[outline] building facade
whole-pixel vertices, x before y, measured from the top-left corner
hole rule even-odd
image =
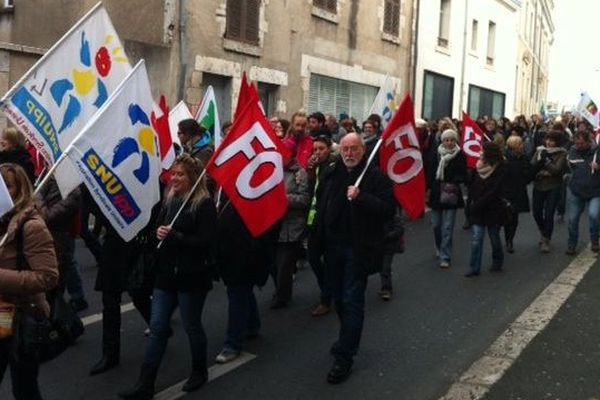
[[[520,114],[530,115],[540,113],[541,107],[548,107],[545,103],[548,90],[549,76],[549,57],[550,49],[554,41],[554,27],[552,15],[554,8],[554,0],[523,0],[520,15],[518,41],[517,97],[515,111]]]
[[[510,117],[514,114],[518,39],[519,14],[521,2],[517,0],[420,0],[418,8],[417,34],[416,38],[417,48],[415,96],[416,114],[426,119],[437,119],[448,116],[461,117],[462,111],[466,111],[474,118],[485,116],[497,118],[504,116]]]
[[[132,63],[145,58],[154,94],[166,94],[170,105],[184,99],[192,110],[198,107],[207,86],[212,85],[215,90],[222,120],[229,120],[236,104],[243,71],[255,82],[267,113],[289,116],[298,109],[352,115],[360,121],[365,118],[379,87],[388,75],[393,81],[399,94],[410,92],[414,5],[411,0],[126,0],[103,0]],[[0,15],[0,94],[9,89],[46,50],[95,4],[97,0],[48,0],[43,3],[21,0],[6,1]],[[40,21],[35,30],[31,30],[31,21]]]

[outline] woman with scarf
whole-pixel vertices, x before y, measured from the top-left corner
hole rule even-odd
[[[550,253],[550,248],[549,244],[552,236],[554,224],[554,217],[557,206],[560,199],[562,181],[567,165],[566,150],[561,146],[563,137],[563,132],[556,130],[552,130],[547,133],[545,137],[545,146],[538,147],[531,161],[533,167],[534,181],[532,201],[533,215],[541,235],[539,244],[541,253]]]
[[[452,246],[452,238],[457,209],[464,207],[464,202],[459,184],[466,181],[466,159],[457,143],[458,135],[454,129],[446,129],[441,136],[441,143],[437,149],[437,153],[430,157],[427,177],[428,189],[428,204],[431,209],[431,221],[433,229],[437,255],[439,256],[440,268],[446,269],[451,266]]]
[[[506,223],[506,206],[503,197],[503,187],[506,174],[502,151],[499,144],[492,142],[484,142],[481,156],[476,166],[476,171],[473,182],[470,186],[468,204],[472,226],[470,269],[465,277],[474,277],[480,275],[484,236],[487,227],[488,234],[492,247],[492,264],[491,271],[498,272],[502,270],[504,256],[500,234],[500,227]]]
[[[514,253],[514,249],[513,240],[515,236],[518,225],[518,217],[519,213],[530,212],[529,200],[527,190],[527,185],[531,181],[530,164],[525,154],[523,139],[519,136],[511,136],[507,139],[505,156],[507,168],[507,176],[505,181],[504,194],[506,199],[510,204],[509,210],[511,214],[510,220],[504,227],[506,249],[508,253]]]

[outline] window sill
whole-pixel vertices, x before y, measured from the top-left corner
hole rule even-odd
[[[479,58],[478,54],[474,51],[469,51],[469,55],[475,58]]]
[[[315,6],[313,6],[312,9],[312,15],[319,18],[335,24],[339,24],[339,18],[338,14],[331,12]]]
[[[400,45],[401,43],[400,37],[396,35],[385,32],[382,32],[381,37],[382,40],[385,41],[390,42],[397,45]]]
[[[262,48],[259,46],[246,43],[230,39],[224,38],[223,44],[223,48],[226,50],[244,54],[256,57],[262,57]]]
[[[441,53],[448,56],[451,56],[451,54],[449,46],[447,47],[436,46],[435,50],[436,52]]]

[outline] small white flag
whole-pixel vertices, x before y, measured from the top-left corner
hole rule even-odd
[[[5,182],[1,174],[0,175],[0,217],[2,216],[12,209],[14,205],[11,197]]]

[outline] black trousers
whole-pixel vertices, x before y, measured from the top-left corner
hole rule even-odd
[[[120,340],[121,312],[120,308],[122,291],[102,291],[103,313],[103,353],[106,357],[118,360],[120,353]],[[151,292],[146,290],[128,292],[131,298],[135,307],[140,313],[148,325],[150,325],[151,309]]]
[[[15,400],[42,400],[37,381],[38,376],[39,366],[37,362],[21,359],[16,359],[12,353],[11,348],[12,339],[9,338],[0,340],[0,383],[2,382],[8,366],[10,368],[12,389]]]

